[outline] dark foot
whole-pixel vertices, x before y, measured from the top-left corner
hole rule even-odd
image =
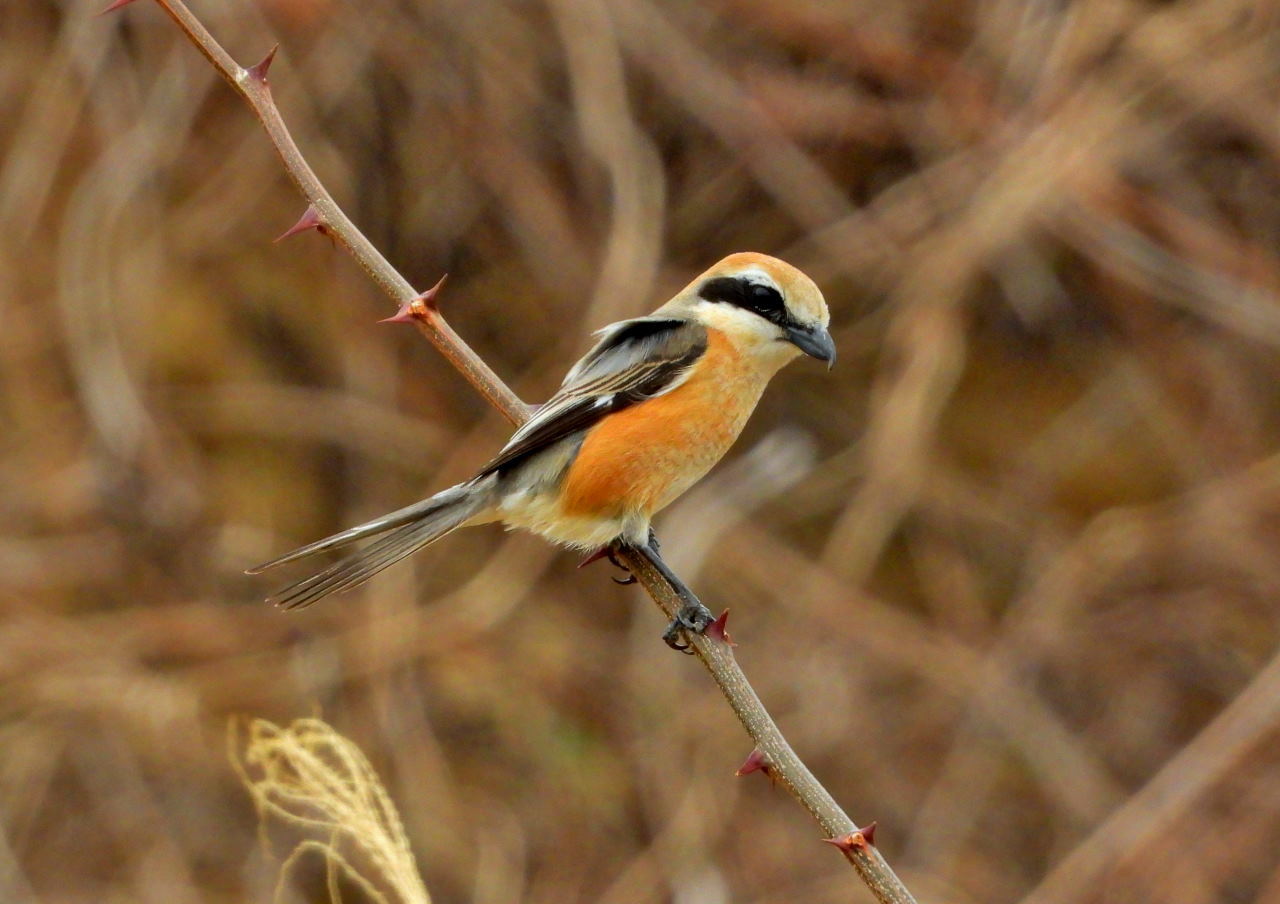
[[[679,611],[676,616],[670,623],[663,635],[664,642],[673,649],[688,654],[692,654],[691,644],[682,641],[687,639],[689,634],[702,634],[715,620],[714,615],[700,603],[687,603]]]
[[[636,578],[632,575],[626,565],[617,558],[617,550],[615,546],[611,545],[599,549],[592,553],[579,563],[578,568],[582,568],[602,558],[607,558],[614,566],[627,573],[627,577],[623,578],[611,577],[614,582],[623,585],[628,585],[636,583]]]
[[[675,650],[689,654],[693,652],[687,640],[692,634],[703,634],[715,621],[715,617],[698,599],[691,589],[667,566],[656,549],[656,539],[651,530],[648,543],[637,551],[648,559],[682,601],[682,606],[663,634],[663,640]]]
[[[611,564],[618,568],[626,573],[626,578],[620,578],[616,576],[611,576],[611,580],[617,584],[622,585],[629,585],[637,583],[637,579],[626,565],[617,558],[616,549],[610,546],[606,555]]]

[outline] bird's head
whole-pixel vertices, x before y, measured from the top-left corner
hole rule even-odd
[[[730,255],[708,269],[661,309],[662,313],[681,314],[726,334],[740,347],[780,366],[802,353],[833,365],[837,351],[828,330],[829,312],[821,291],[807,275],[784,261],[762,254],[746,252]]]

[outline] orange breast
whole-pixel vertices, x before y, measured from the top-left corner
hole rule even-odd
[[[769,377],[750,365],[719,330],[708,330],[708,350],[695,367],[693,374],[677,389],[608,416],[589,431],[566,476],[561,499],[564,514],[613,517],[629,512],[652,514],[667,505],[701,477],[722,457],[741,431]]]

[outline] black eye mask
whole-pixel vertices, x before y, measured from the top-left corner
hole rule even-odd
[[[708,301],[725,303],[744,308],[779,326],[783,326],[790,323],[782,296],[775,288],[740,277],[718,277],[706,281],[699,288],[699,297]]]

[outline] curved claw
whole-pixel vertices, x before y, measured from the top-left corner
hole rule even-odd
[[[605,556],[613,565],[627,574],[626,578],[611,577],[614,583],[625,586],[637,583],[637,579],[626,565],[618,559],[615,548],[611,546],[606,548]]]
[[[619,585],[629,585],[637,583],[637,579],[631,574],[630,570],[617,556],[617,549],[613,546],[605,546],[592,553],[580,562],[577,567],[581,568],[598,560],[604,558],[617,568],[626,573],[626,577],[622,578],[614,577],[610,578]]]
[[[703,634],[716,619],[708,609],[700,604],[686,604],[671,621],[663,635],[663,640],[673,649],[690,655],[694,652],[690,643],[681,643],[680,639],[691,634]]]
[[[669,647],[678,652],[688,655],[695,655],[691,645],[687,643],[681,643],[679,639],[682,633],[678,630],[672,632],[670,628],[663,634],[663,640]]]

